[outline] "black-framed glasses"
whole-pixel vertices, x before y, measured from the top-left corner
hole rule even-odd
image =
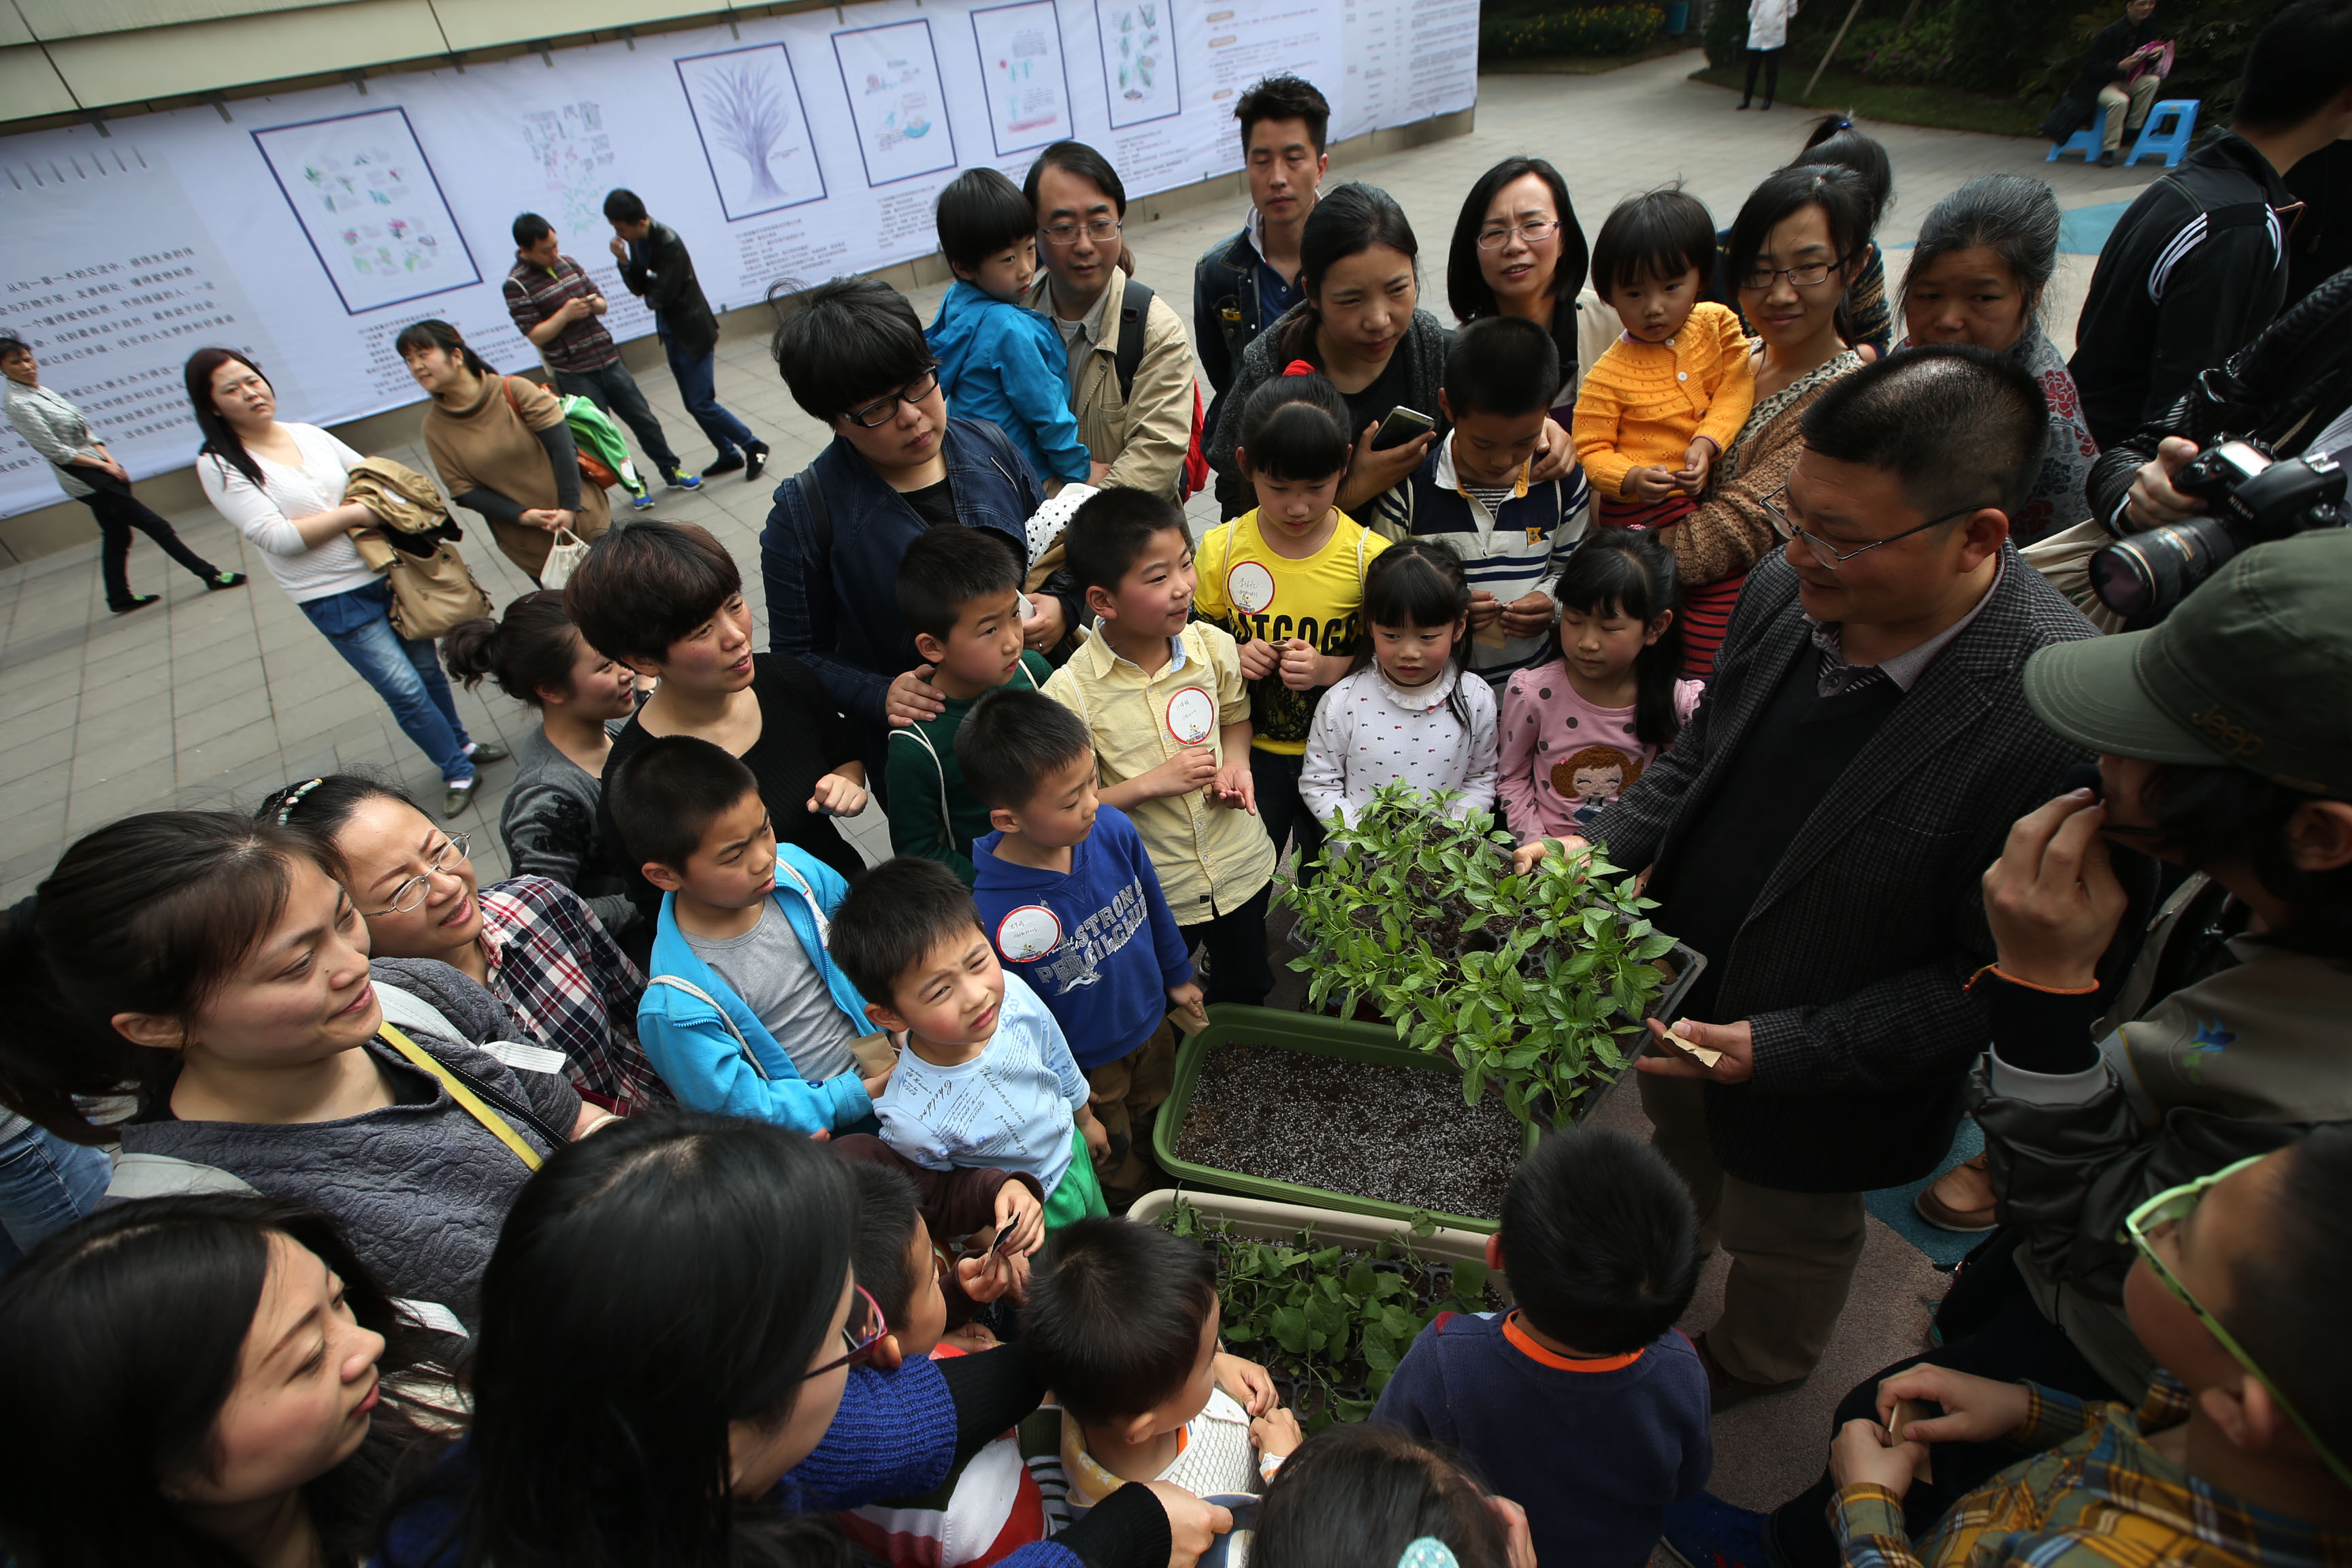
[[[1066,247],[1076,243],[1082,229],[1087,237],[1099,243],[1106,243],[1117,237],[1123,227],[1123,220],[1116,218],[1097,218],[1082,224],[1068,219],[1047,226],[1041,226],[1037,232],[1051,245]]]
[[[878,427],[895,417],[899,403],[919,404],[927,399],[939,385],[938,367],[934,366],[890,395],[861,407],[849,410],[845,416],[863,427]]]
[[[854,1286],[856,1294],[864,1303],[865,1316],[860,1325],[845,1324],[841,1332],[845,1352],[803,1373],[803,1381],[859,1362],[867,1356],[873,1348],[889,1331],[877,1302],[863,1286]]]
[[[1548,217],[1527,220],[1515,226],[1497,226],[1483,228],[1476,234],[1475,242],[1480,248],[1495,249],[1505,246],[1515,234],[1531,247],[1541,244],[1560,227],[1558,218]]]
[[[453,874],[454,864],[469,858],[470,832],[460,832],[447,837],[429,862],[427,871],[409,878],[394,889],[386,908],[373,911],[363,911],[363,918],[409,912],[420,906],[428,893],[431,876]]]
[[[1828,280],[1831,273],[1843,268],[1848,258],[1839,258],[1832,261],[1811,263],[1793,268],[1777,268],[1755,267],[1738,279],[1738,286],[1744,290],[1760,291],[1769,290],[1778,278],[1786,276],[1794,288],[1815,288]]]
[[[1762,504],[1786,532],[1803,541],[1820,563],[1833,571],[1858,555],[1977,511],[1993,503],[1979,503],[1958,509],[1885,538],[1866,542],[1853,550],[1842,551],[1825,539],[1793,523],[1782,503],[1788,490],[1785,484],[1762,500]]]

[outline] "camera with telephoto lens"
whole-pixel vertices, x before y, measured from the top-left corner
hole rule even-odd
[[[2200,451],[2172,479],[2174,489],[2207,502],[2206,513],[2131,535],[2093,554],[2087,563],[2090,583],[2102,603],[2137,624],[2158,621],[2200,584],[2242,550],[2311,529],[2347,526],[2346,474],[2334,453],[2311,453],[2281,461],[2260,441],[2224,439]]]

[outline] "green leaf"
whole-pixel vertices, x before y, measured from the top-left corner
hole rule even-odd
[[[1465,1259],[1453,1264],[1453,1279],[1455,1295],[1466,1299],[1476,1300],[1488,1283],[1488,1268],[1483,1261]]]
[[[1297,1310],[1286,1308],[1276,1310],[1272,1317],[1270,1327],[1274,1338],[1285,1350],[1296,1354],[1305,1353],[1308,1347],[1309,1328],[1306,1315]]]

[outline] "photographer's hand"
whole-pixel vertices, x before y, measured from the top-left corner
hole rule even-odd
[[[2199,453],[2198,444],[2184,437],[2168,436],[2160,443],[2156,456],[2140,468],[2130,488],[2122,521],[2130,531],[2138,531],[2185,521],[2208,510],[2205,500],[2182,494],[2173,487],[2172,479]]]

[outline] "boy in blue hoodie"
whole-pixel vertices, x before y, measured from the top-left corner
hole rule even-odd
[[[1098,801],[1093,737],[1075,712],[1039,693],[1006,687],[981,698],[955,736],[956,756],[967,787],[988,809],[994,830],[973,842],[974,900],[999,956],[1036,992],[1059,1024],[1088,1083],[1091,1109],[1108,1138],[1101,1184],[1121,1196],[1138,1192],[1151,1171],[1139,1149],[1141,1131],[1172,1088],[1175,1036],[1168,1016],[1172,1006],[1196,1028],[1206,1025],[1202,989],[1194,983],[1188,950],[1139,834],[1125,814]]]
[[[847,893],[847,883],[826,865],[792,845],[779,845],[751,771],[722,748],[693,736],[654,738],[626,761],[607,787],[608,802],[627,853],[663,893],[637,1028],[648,1058],[678,1100],[695,1109],[772,1121],[803,1132],[876,1130],[872,1101],[890,1079],[889,1046],[866,1033],[865,1000],[826,952],[831,916]]]
[[[939,376],[956,416],[996,424],[1022,453],[1049,496],[1065,482],[1087,482],[1094,470],[1070,408],[1066,348],[1052,322],[1022,304],[1035,273],[1035,217],[1030,203],[999,170],[982,167],[966,171],[942,191],[935,209],[940,248],[956,279],[925,339],[939,360]]]

